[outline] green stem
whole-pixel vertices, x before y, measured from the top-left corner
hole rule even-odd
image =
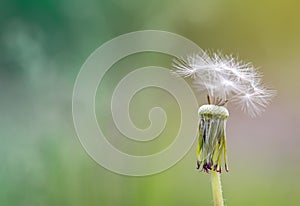
[[[223,199],[221,184],[220,175],[219,173],[214,171],[210,171],[211,175],[211,181],[212,189],[214,204],[216,206],[224,206]]]

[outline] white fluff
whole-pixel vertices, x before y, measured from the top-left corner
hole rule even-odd
[[[222,55],[220,52],[210,55],[205,51],[185,58],[174,60],[174,66],[176,69],[175,73],[181,76],[193,78],[196,88],[207,91],[211,99],[218,98],[222,99],[224,101],[229,101],[234,103],[242,109],[246,113],[253,117],[258,115],[265,110],[266,107],[269,103],[276,92],[265,87],[262,83],[262,74],[257,71],[251,63],[245,63],[236,59],[231,55]]]

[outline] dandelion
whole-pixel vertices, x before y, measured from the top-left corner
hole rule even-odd
[[[194,78],[195,87],[202,92],[206,91],[208,104],[203,105],[199,108],[198,113],[200,118],[199,129],[199,134],[197,152],[197,169],[211,174],[211,181],[213,189],[213,194],[215,205],[223,205],[223,200],[220,179],[220,174],[222,171],[222,161],[224,164],[225,169],[228,173],[226,142],[226,123],[229,113],[225,106],[228,103],[233,103],[245,113],[252,117],[259,115],[264,111],[276,92],[267,88],[262,82],[262,74],[258,72],[251,63],[245,63],[236,59],[231,55],[223,55],[219,52],[210,54],[204,51],[197,54],[184,58],[175,60],[173,65],[176,70],[175,73],[180,76]]]

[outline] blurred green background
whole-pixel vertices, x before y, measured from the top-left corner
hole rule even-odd
[[[264,74],[264,80],[278,90],[278,94],[265,113],[260,117],[251,119],[229,105],[231,116],[228,122],[227,136],[230,172],[222,175],[224,194],[228,206],[241,205],[299,205],[300,183],[300,124],[299,93],[300,57],[300,2],[295,0],[279,1],[270,0],[254,1],[214,0],[182,1],[160,0],[146,1],[130,0],[126,1],[116,0],[43,0],[39,1],[27,0],[1,0],[0,5],[0,123],[1,127],[0,160],[0,205],[110,205],[141,205],[145,206],[162,205],[212,205],[211,189],[208,175],[195,171],[195,147],[177,164],[167,171],[147,177],[129,177],[116,174],[101,167],[86,154],[76,135],[72,121],[71,102],[73,85],[81,66],[92,51],[105,42],[119,35],[137,30],[152,29],[174,32],[190,39],[204,49],[220,49],[224,52],[236,54],[245,61],[252,61]],[[129,71],[139,66],[158,65],[171,68],[171,58],[157,54],[146,53],[129,57],[116,64],[101,83],[97,96],[97,115],[108,118],[101,126],[112,137],[111,142],[119,144],[120,149],[137,154],[146,154],[161,150],[172,141],[172,135],[177,131],[178,121],[178,107],[172,97],[160,98],[164,94],[150,89],[140,93],[133,100],[136,110],[131,110],[132,117],[139,127],[148,126],[147,110],[157,104],[164,106],[171,122],[164,133],[150,146],[137,145],[117,135],[110,116],[109,98],[117,81]],[[199,97],[199,104],[204,103]],[[165,107],[171,102],[171,106]]]

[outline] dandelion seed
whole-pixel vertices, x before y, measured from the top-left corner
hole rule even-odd
[[[193,77],[196,88],[202,91],[206,89],[211,99],[219,97],[218,98],[231,101],[237,106],[241,107],[244,112],[253,117],[258,115],[263,112],[276,92],[267,88],[261,84],[262,80],[261,81],[262,74],[257,71],[251,63],[245,63],[236,59],[231,55],[223,55],[219,52],[211,55],[204,51],[198,54],[188,57],[185,59],[178,59],[174,61],[174,67],[178,70],[174,71],[179,75],[185,77]]]

